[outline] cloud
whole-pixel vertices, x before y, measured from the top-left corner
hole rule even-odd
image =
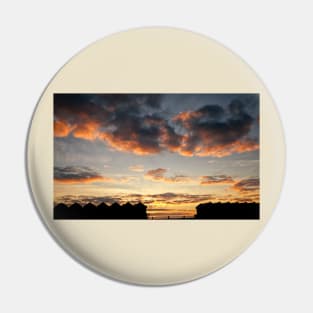
[[[90,202],[96,204],[103,202],[110,204],[117,202],[121,204],[124,203],[129,202],[133,204],[140,202],[147,204],[154,205],[161,205],[159,204],[168,205],[199,204],[197,203],[206,202],[214,199],[214,195],[210,194],[204,194],[200,195],[196,194],[178,193],[169,193],[151,194],[121,194],[109,196],[108,195],[102,196],[86,196],[82,195],[78,196],[69,195],[61,196],[56,199],[56,202],[61,203],[71,204],[77,202],[83,204]]]
[[[157,181],[162,180],[164,179],[164,175],[167,171],[167,169],[161,168],[156,168],[158,169],[154,169],[147,171],[145,175],[144,175],[146,179]]]
[[[99,132],[98,130],[100,126],[100,123],[95,121],[89,121],[84,123],[78,124],[79,125],[73,127],[73,131],[72,133],[74,137],[87,140],[94,140],[99,137]]]
[[[212,176],[201,176],[200,184],[203,185],[212,185],[221,184],[219,185],[233,184],[234,182],[233,178],[231,176],[221,175],[216,175]]]
[[[57,137],[67,137],[75,127],[76,126],[71,126],[70,124],[65,121],[57,120],[55,120],[54,123],[54,136]]]
[[[143,172],[144,170],[144,166],[142,165],[132,165],[134,166],[130,166],[127,168],[131,171],[138,172]]]
[[[244,179],[237,182],[232,186],[233,189],[241,193],[248,193],[252,192],[259,191],[259,178],[251,178],[247,179]]]
[[[248,137],[250,131],[253,125],[254,119],[251,115],[247,113],[245,106],[240,100],[233,100],[226,109],[216,105],[207,105],[195,111],[182,112],[172,118],[172,120],[186,130],[182,140],[180,151],[181,155],[190,156],[196,155],[199,156],[208,156],[223,157],[235,153],[240,153],[257,150],[259,146],[258,140]]]
[[[259,178],[247,178],[249,179],[244,179],[240,180],[233,185],[232,189],[236,191],[238,196],[233,198],[236,201],[241,201],[250,202],[254,201],[255,202],[259,202],[260,200],[260,186]]]
[[[58,183],[67,184],[87,184],[97,182],[111,182],[112,178],[102,176],[97,172],[87,167],[78,167],[68,166],[66,167],[54,167],[54,181]]]
[[[190,204],[203,202],[208,201],[214,198],[215,197],[211,194],[201,194],[203,195],[196,194],[178,193],[174,193],[169,192],[165,193],[149,195],[147,197],[152,199],[157,202],[163,202],[166,204]]]
[[[113,132],[103,132],[98,135],[99,138],[103,140],[111,147],[118,151],[136,154],[139,155],[146,155],[155,154],[161,152],[161,150],[154,138],[156,136],[153,135],[154,129],[148,130],[146,132],[150,132],[151,138],[146,134],[140,133],[140,131],[136,132],[135,130],[129,130],[126,126],[124,129],[122,127]]]
[[[230,102],[226,108],[219,105],[204,105],[195,111],[185,111],[172,116],[162,108],[162,95],[152,94],[105,94],[101,95],[81,94],[54,94],[55,137],[62,137],[71,136],[85,140],[102,140],[111,148],[118,151],[140,155],[147,155],[156,154],[166,151],[177,153],[184,156],[204,156],[223,157],[235,153],[242,153],[259,149],[258,136],[254,138],[249,134],[257,120],[248,112],[247,105],[243,101],[236,99]],[[259,106],[255,102],[253,106]]]
[[[147,180],[150,180],[155,182],[174,183],[186,183],[191,181],[191,177],[183,175],[177,175],[170,177],[165,176],[167,169],[161,168],[156,168],[158,169],[153,169],[148,171],[144,174],[144,178]]]
[[[109,182],[115,184],[125,184],[130,183],[136,181],[139,177],[131,176],[120,176],[108,177],[103,175],[97,171],[88,167],[80,166],[73,166],[59,167],[55,166],[54,169],[54,180],[56,183],[67,184],[88,184],[98,182]]]

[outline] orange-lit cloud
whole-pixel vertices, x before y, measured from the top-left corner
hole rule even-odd
[[[112,178],[101,176],[94,176],[92,177],[86,177],[68,178],[54,178],[54,180],[56,183],[65,184],[90,184],[96,182],[112,182],[113,180]]]
[[[109,146],[117,150],[118,151],[132,153],[139,155],[146,155],[155,154],[160,152],[160,148],[158,146],[154,146],[142,145],[138,142],[136,133],[130,131],[129,129],[129,134],[127,138],[120,137],[113,134],[109,132],[103,132],[99,134],[99,138],[100,138],[106,142]]]
[[[100,123],[93,121],[87,121],[89,122],[82,123],[77,126],[73,131],[73,136],[77,138],[88,140],[95,140],[99,135],[98,130],[100,126]]]
[[[230,143],[232,144],[217,145],[205,146],[201,144],[196,146],[191,150],[189,150],[183,146],[180,151],[182,155],[187,156],[209,156],[221,158],[230,155],[234,153],[242,153],[247,152],[254,151],[259,149],[259,144],[251,140],[239,140],[237,141]]]
[[[55,183],[64,184],[91,184],[97,182],[106,182],[124,184],[133,182],[137,180],[137,177],[127,176],[115,177],[97,176],[93,176],[91,177],[87,177],[67,178],[54,178]]]
[[[183,111],[185,112],[181,112],[173,117],[172,120],[175,122],[180,122],[184,124],[184,123],[189,121],[190,119],[195,118],[199,118],[201,115],[201,113],[193,111]]]
[[[99,135],[98,130],[100,126],[100,123],[93,121],[86,121],[76,124],[72,125],[69,123],[65,121],[61,120],[55,120],[54,123],[54,136],[57,137],[66,137],[70,134],[77,138],[88,140],[95,140],[98,136]]]
[[[182,137],[179,153],[185,156],[207,156],[222,157],[236,153],[240,153],[257,150],[259,147],[258,140],[252,139],[248,137],[250,131],[254,122],[254,118],[246,112],[244,104],[240,100],[235,100],[231,102],[226,110],[222,107],[217,105],[207,105],[197,110],[182,112],[173,117],[171,120],[187,131]]]
[[[67,137],[75,127],[64,121],[60,120],[54,120],[54,136],[57,137]]]
[[[243,179],[235,183],[232,187],[235,190],[241,193],[247,193],[257,191],[259,191],[259,178],[251,178],[247,179]]]
[[[259,178],[250,178],[246,179],[243,179],[236,182],[231,188],[232,189],[237,192],[237,196],[234,197],[235,201],[248,202],[259,202],[260,200],[260,193]]]

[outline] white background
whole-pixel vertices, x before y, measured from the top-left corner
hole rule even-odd
[[[312,88],[313,52],[312,35],[313,23],[311,1],[225,1],[116,1],[0,1],[0,26],[1,132],[1,165],[0,268],[0,312],[116,312],[133,311],[138,312],[242,312],[312,312],[313,260],[312,150]],[[287,169],[284,187],[279,204],[265,230],[251,247],[235,261],[216,273],[196,281],[177,286],[165,287],[141,287],[124,284],[104,278],[88,270],[69,257],[52,239],[40,221],[32,203],[27,185],[24,164],[25,141],[30,119],[39,97],[46,85],[58,69],[71,57],[88,44],[108,34],[134,27],[156,25],[181,27],[210,36],[233,50],[251,65],[267,85],[279,109],[285,130],[287,147]]]

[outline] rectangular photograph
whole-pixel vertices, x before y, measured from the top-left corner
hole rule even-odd
[[[234,219],[260,219],[259,159],[260,145],[259,125],[260,113],[259,94],[188,94],[182,93],[166,94],[104,94],[61,94],[54,94],[54,196],[53,213],[54,219],[129,219],[169,220]]]

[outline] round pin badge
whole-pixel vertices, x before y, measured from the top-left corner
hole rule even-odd
[[[278,199],[284,175],[285,149],[282,126],[271,96],[257,75],[242,59],[220,44],[204,36],[187,31],[170,28],[142,28],[114,34],[92,44],[77,54],[60,69],[42,94],[32,119],[27,146],[27,166],[29,182],[35,204],[43,221],[50,233],[69,255],[96,272],[115,279],[135,284],[152,285],[165,285],[185,282],[204,276],[226,265],[244,251],[255,239],[269,219]]]

